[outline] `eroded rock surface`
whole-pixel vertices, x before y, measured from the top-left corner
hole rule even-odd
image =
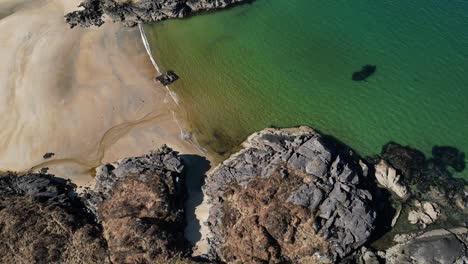
[[[45,174],[29,174],[25,176],[10,174],[0,177],[0,263],[149,263],[197,263],[190,259],[191,247],[184,237],[185,221],[184,207],[186,191],[184,187],[183,172],[184,167],[178,154],[164,145],[161,149],[144,156],[124,159],[115,163],[102,166],[97,170],[95,189],[87,190],[79,197],[75,190],[75,186],[68,181]]]
[[[385,259],[387,264],[395,264],[406,263],[410,264],[429,263],[452,264],[461,264],[468,263],[468,230],[465,228],[456,228],[458,229],[445,230],[443,229],[430,231],[409,240],[409,241],[398,244],[386,251]]]
[[[397,174],[396,170],[383,160],[381,160],[375,167],[375,176],[379,184],[383,187],[389,190],[395,194],[401,199],[405,200],[409,197],[410,193],[407,187],[401,183],[400,179],[401,175]]]
[[[105,240],[102,237],[102,233],[98,225],[94,221],[92,216],[86,212],[84,205],[80,202],[73,191],[74,187],[70,182],[45,174],[32,174],[21,176],[10,174],[0,177],[0,262],[5,264],[12,263],[109,263]]]
[[[141,157],[129,158],[113,164],[108,164],[98,168],[95,190],[88,193],[85,198],[89,201],[88,206],[95,211],[103,226],[104,236],[107,241],[112,263],[166,263],[175,258],[188,256],[189,252],[187,242],[184,237],[185,219],[184,211],[185,193],[183,181],[183,165],[176,152],[164,146],[160,150]]]
[[[281,263],[285,262],[300,263],[311,263],[311,261],[332,261],[342,258],[367,241],[373,231],[376,214],[373,207],[372,197],[365,184],[371,181],[365,179],[359,161],[351,151],[333,140],[324,137],[308,127],[287,129],[266,129],[249,137],[242,150],[218,166],[208,175],[205,190],[212,203],[209,219],[211,234],[210,242],[212,251],[227,263]]]
[[[421,202],[417,200],[413,202],[414,206],[414,209],[409,211],[408,217],[408,221],[412,224],[420,224],[424,228],[428,225],[434,223],[438,218],[440,214],[440,210],[439,206],[435,203],[430,202],[426,201]]]
[[[78,25],[86,27],[91,26],[99,26],[103,24],[103,15],[109,16],[113,21],[117,21],[129,26],[134,26],[140,23],[145,23],[158,21],[170,18],[180,18],[185,17],[197,12],[223,8],[242,2],[247,0],[136,0],[132,1],[120,0],[84,0],[81,5],[82,10],[72,12],[65,16],[67,23],[74,27]]]
[[[467,224],[468,186],[466,180],[454,177],[451,170],[459,171],[464,169],[464,154],[453,147],[433,147],[433,156],[428,158],[420,151],[407,146],[403,146],[393,142],[391,142],[384,146],[380,157],[396,170],[396,173],[400,175],[399,181],[402,186],[408,186],[412,190],[411,195],[418,200],[424,200],[439,205],[440,213],[445,218],[451,219],[450,222],[454,223],[458,226]]]

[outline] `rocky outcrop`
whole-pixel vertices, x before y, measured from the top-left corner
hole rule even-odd
[[[468,229],[464,228],[456,228],[458,229],[445,230],[443,229],[430,231],[401,243],[394,246],[386,251],[385,258],[387,264],[398,264],[402,263],[415,264],[423,263],[458,264],[468,263]]]
[[[370,182],[363,173],[358,158],[353,152],[334,140],[325,137],[307,127],[287,129],[267,129],[254,134],[243,144],[244,148],[214,169],[206,178],[205,193],[209,196],[212,205],[208,221],[211,232],[210,243],[212,251],[223,261],[230,263],[312,263],[312,261],[332,261],[342,258],[366,242],[373,231],[376,214],[374,210],[371,193],[367,190],[366,183]]]
[[[134,26],[140,23],[145,23],[158,21],[170,18],[180,18],[188,16],[198,12],[224,8],[236,4],[249,0],[136,0],[132,1],[120,0],[84,0],[81,4],[82,10],[72,12],[65,16],[66,21],[72,28],[78,25],[83,27],[94,26],[99,26],[104,23],[103,16],[106,15],[114,21],[121,22],[128,26]]]
[[[105,240],[103,239],[101,230],[73,191],[74,187],[70,182],[45,174],[36,174],[32,173],[22,176],[11,174],[0,177],[0,262],[5,264],[12,263],[109,263]]]
[[[178,154],[164,145],[161,149],[144,156],[126,159],[99,167],[97,171],[95,189],[86,191],[79,197],[75,190],[75,186],[68,181],[45,174],[29,174],[25,176],[9,175],[0,177],[0,263],[195,263],[188,259],[190,247],[184,237],[185,221],[184,209],[185,193],[183,174],[183,166]]]
[[[85,195],[89,208],[96,213],[103,227],[105,237],[107,241],[112,263],[165,263],[176,258],[187,256],[191,252],[184,236],[185,220],[184,210],[185,194],[183,175],[183,165],[176,152],[164,146],[160,150],[141,157],[128,158],[113,164],[109,164],[99,167],[97,171],[95,189]]]
[[[464,169],[464,154],[453,147],[433,147],[433,156],[428,158],[420,151],[406,146],[402,146],[393,142],[391,142],[384,146],[380,157],[390,166],[395,169],[397,174],[402,175],[398,182],[403,186],[408,186],[412,190],[411,195],[418,200],[424,200],[439,205],[440,213],[454,223],[459,223],[456,225],[466,224],[467,215],[468,195],[467,183],[464,179],[453,177],[451,170],[459,171]]]
[[[440,214],[440,210],[439,206],[435,203],[430,202],[426,201],[421,202],[416,200],[413,204],[414,204],[414,209],[409,211],[408,217],[408,221],[412,224],[420,224],[424,228],[428,225],[434,223],[438,218]]]
[[[407,187],[401,184],[400,179],[401,175],[397,174],[396,170],[389,165],[382,159],[375,167],[375,176],[379,185],[389,190],[393,193],[397,195],[401,199],[406,200],[410,195],[409,191]]]

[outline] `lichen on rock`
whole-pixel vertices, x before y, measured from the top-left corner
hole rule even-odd
[[[368,240],[375,226],[376,213],[373,207],[372,196],[367,189],[358,157],[344,146],[333,140],[325,137],[308,127],[287,129],[266,129],[250,136],[244,144],[244,148],[214,169],[207,177],[205,192],[209,196],[212,205],[209,218],[211,250],[223,261],[230,263],[278,263],[287,262],[300,263],[301,259],[314,257],[316,261],[333,261],[342,258],[360,246]]]

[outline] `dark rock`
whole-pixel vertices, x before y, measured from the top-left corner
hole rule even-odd
[[[402,184],[411,188],[412,197],[421,200],[439,204],[440,206],[441,214],[447,223],[451,223],[450,226],[466,224],[467,214],[466,210],[468,203],[468,196],[466,192],[467,182],[463,179],[454,177],[447,167],[450,166],[459,171],[464,169],[464,154],[455,148],[449,147],[433,147],[433,158],[426,158],[421,151],[407,146],[403,146],[393,142],[390,142],[383,147],[381,157],[398,171],[402,177],[401,180]]]
[[[84,206],[79,200],[73,190],[75,186],[68,181],[45,174],[31,174],[22,176],[11,174],[0,176],[0,263],[109,263],[105,242],[100,229],[93,220],[92,216],[87,213]]]
[[[424,263],[438,263],[443,264],[464,263],[468,263],[468,232],[466,228],[456,228],[458,229],[446,230],[435,230],[427,232],[408,241],[397,245],[387,250],[385,258],[387,264],[392,264],[407,263],[411,264]]]
[[[69,181],[44,174],[29,174],[22,176],[11,174],[0,177],[0,263],[7,263],[198,263],[188,258],[191,252],[190,246],[184,237],[185,221],[184,207],[185,197],[183,166],[178,154],[164,145],[160,150],[140,157],[128,158],[118,162],[99,167],[97,171],[95,189],[87,189],[79,196],[75,191],[76,186]]]
[[[44,159],[48,159],[53,157],[55,154],[56,153],[49,152],[47,154],[46,152],[43,156]]]
[[[363,81],[365,80],[376,72],[376,66],[374,65],[364,65],[361,70],[353,73],[352,78],[352,80],[357,81]]]
[[[450,166],[458,172],[464,171],[465,167],[465,154],[457,149],[453,147],[445,146],[435,146],[432,150],[432,155],[435,163],[440,166]]]
[[[398,144],[394,142],[388,142],[383,148],[381,154],[382,158],[390,164],[394,168],[398,171],[404,176],[403,180],[410,184],[411,184],[412,179],[418,180],[421,176],[423,172],[426,165],[426,158],[424,154],[420,151],[416,149],[407,146],[403,146]]]
[[[174,82],[179,79],[179,76],[177,75],[172,71],[168,71],[156,77],[156,80],[160,82],[162,84],[166,86]]]
[[[348,149],[306,127],[289,129],[267,129],[252,135],[244,144],[244,149],[237,153],[214,169],[206,178],[205,193],[209,196],[212,206],[210,210],[208,223],[211,231],[210,244],[212,252],[228,263],[313,263],[313,261],[333,261],[344,257],[367,241],[374,229],[374,222],[376,217],[370,192],[366,190],[364,177],[356,155],[350,155]]]
[[[78,25],[83,27],[94,26],[99,26],[104,23],[102,17],[105,15],[109,16],[113,21],[121,22],[125,25],[130,26],[134,26],[140,23],[145,23],[154,22],[170,18],[180,18],[185,17],[197,12],[223,8],[249,0],[157,0],[146,0],[130,1],[108,0],[84,0],[81,4],[82,10],[71,12],[65,16],[66,22],[73,27]]]
[[[78,25],[82,27],[101,26],[104,22],[102,19],[103,15],[102,4],[102,0],[87,0],[82,2],[79,6],[84,9],[78,11],[74,11],[66,15],[65,18],[66,21],[70,26],[72,28]]]

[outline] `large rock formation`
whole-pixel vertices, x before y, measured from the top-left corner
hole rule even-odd
[[[185,17],[197,12],[223,8],[235,4],[249,0],[135,0],[131,1],[127,0],[84,0],[81,4],[82,10],[72,12],[66,15],[66,21],[73,27],[78,25],[86,27],[91,26],[99,26],[103,24],[103,15],[109,16],[112,20],[121,22],[128,26],[134,26],[140,23],[154,22],[170,18],[180,18]]]
[[[209,217],[209,224],[211,232],[210,242],[212,251],[223,261],[230,263],[312,263],[312,261],[332,261],[342,258],[367,241],[373,231],[376,214],[374,210],[371,193],[367,190],[366,183],[371,182],[363,173],[357,156],[350,150],[333,140],[322,136],[310,128],[302,127],[289,129],[266,129],[249,137],[242,150],[215,168],[207,177],[205,192],[210,198],[212,206]]]
[[[74,187],[70,182],[44,174],[30,174],[23,176],[9,174],[0,178],[0,262],[5,264],[12,263],[109,263],[105,240],[104,240],[100,229],[93,220],[92,216],[86,212],[84,205],[78,199],[73,191]]]
[[[95,189],[86,191],[80,198],[74,190],[76,186],[65,180],[44,174],[29,174],[25,176],[9,175],[0,177],[0,263],[193,263],[187,258],[190,253],[190,247],[184,237],[185,219],[184,211],[185,191],[182,171],[183,165],[177,153],[164,146],[160,150],[141,157],[130,158],[98,168]]]
[[[97,170],[95,190],[88,192],[85,196],[91,210],[95,211],[102,224],[105,237],[107,241],[112,263],[167,263],[175,258],[184,257],[190,253],[188,243],[184,237],[185,219],[184,211],[185,193],[183,177],[183,165],[176,152],[164,146],[160,150],[141,157],[128,158],[116,163],[102,166]]]

